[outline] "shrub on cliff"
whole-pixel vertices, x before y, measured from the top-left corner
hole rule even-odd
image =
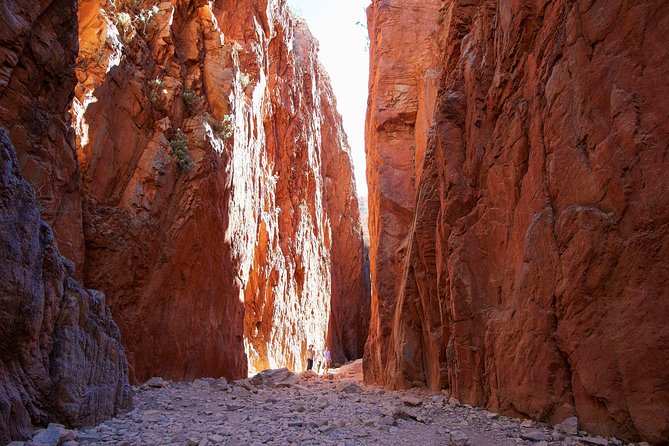
[[[202,99],[195,91],[186,88],[182,94],[182,98],[185,105],[188,111],[191,112],[195,109]]]
[[[181,129],[177,129],[173,136],[169,141],[170,146],[175,157],[179,171],[187,171],[193,166],[193,162],[190,156],[187,137]]]

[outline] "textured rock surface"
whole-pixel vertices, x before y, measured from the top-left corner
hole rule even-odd
[[[384,369],[388,354],[387,350],[396,299],[402,285],[402,267],[407,248],[406,244],[414,214],[415,176],[419,160],[415,160],[425,137],[424,133],[429,126],[430,113],[418,110],[427,108],[434,103],[434,92],[428,97],[423,84],[434,78],[437,65],[436,36],[437,24],[435,20],[439,9],[440,0],[413,0],[406,2],[373,2],[367,11],[370,37],[370,73],[368,109],[366,128],[368,194],[368,214],[370,238],[370,261],[372,298],[369,334],[365,350],[365,378],[375,382],[386,382]]]
[[[76,32],[77,12],[77,0],[48,0],[42,1],[13,0],[2,2],[0,9],[0,125],[6,128],[15,146],[25,179],[30,183],[43,209],[42,215],[54,230],[59,251],[75,262],[77,276],[83,261],[84,243],[81,219],[81,200],[80,193],[81,175],[76,156],[74,138],[68,113],[76,80],[74,68],[78,45]]]
[[[78,426],[96,424],[132,406],[128,376],[128,368],[118,331],[102,293],[84,289],[72,278],[73,264],[58,253],[49,227],[42,219],[29,184],[23,179],[13,148],[4,130],[0,130],[0,270],[0,442],[29,437],[34,425],[44,425],[52,421]]]
[[[80,2],[80,54],[73,116],[83,177],[86,285],[105,291],[129,355],[132,379],[141,381],[157,374],[170,379],[212,376],[243,377],[247,371],[247,354],[252,370],[286,366],[300,372],[308,342],[321,346],[329,339],[335,359],[361,356],[366,330],[366,290],[362,275],[362,244],[348,149],[327,80],[316,59],[317,48],[305,25],[289,14],[283,1],[163,2],[154,9],[147,3],[111,5],[92,0]],[[171,149],[180,128],[185,135],[189,153],[180,160]]]
[[[366,350],[365,379],[403,388],[417,382],[436,388],[447,387],[464,402],[554,423],[576,414],[583,430],[662,444],[669,438],[669,349],[667,284],[669,280],[669,211],[668,180],[669,120],[667,114],[669,51],[664,43],[669,23],[669,4],[663,1],[635,2],[593,0],[540,2],[444,1],[434,23],[422,19],[433,12],[434,2],[375,1],[369,13],[372,62],[368,140],[372,284],[372,321]],[[405,54],[405,28],[409,19],[421,23],[417,48],[436,45],[439,59],[425,65],[425,59]]]

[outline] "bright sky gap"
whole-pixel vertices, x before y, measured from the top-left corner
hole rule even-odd
[[[358,196],[367,196],[365,151],[364,144],[364,130],[367,99],[367,90],[369,67],[368,40],[365,8],[370,4],[370,0],[288,0],[288,4],[295,13],[305,19],[313,35],[319,42],[319,58],[329,74],[334,92],[337,99],[337,107],[342,116],[345,130],[347,134],[353,160]]]

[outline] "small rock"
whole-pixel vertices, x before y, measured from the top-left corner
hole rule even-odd
[[[411,407],[415,407],[418,406],[422,404],[422,400],[418,398],[409,396],[403,398],[403,400],[404,404]]]
[[[467,436],[463,433],[459,431],[454,431],[449,434],[449,445],[452,446],[465,446],[469,445],[469,440]]]
[[[342,392],[350,394],[356,394],[361,393],[361,387],[356,384],[352,382],[348,382],[350,383],[344,383],[344,384],[340,386],[339,391]]]
[[[520,424],[521,428],[530,428],[534,427],[534,422],[531,420],[525,420]]]
[[[141,415],[141,421],[143,422],[150,423],[154,423],[160,421],[166,417],[159,412],[160,411],[150,410],[152,411],[147,411],[142,414]]]
[[[578,417],[570,417],[555,425],[555,429],[568,435],[578,435]]]
[[[92,432],[77,432],[76,435],[76,439],[77,441],[87,443],[85,442],[95,443],[100,441],[100,437],[101,436],[96,433]]]
[[[435,395],[431,398],[433,403],[439,406],[441,406],[445,403],[446,399],[441,395]]]
[[[154,388],[162,388],[167,386],[168,382],[164,380],[160,377],[153,377],[146,381],[145,386],[151,387]]]
[[[548,435],[542,431],[538,429],[522,429],[519,436],[523,439],[537,442],[542,441],[548,441],[549,439]]]
[[[215,444],[219,444],[224,442],[224,437],[220,435],[216,434],[212,434],[214,435],[209,435],[208,438],[209,441]]]
[[[418,418],[413,414],[408,412],[400,408],[394,410],[392,414],[393,418],[397,420],[397,419],[410,420],[415,420]]]
[[[336,428],[333,426],[325,425],[318,427],[319,432],[324,433],[328,433],[334,430]]]
[[[276,388],[291,387],[299,383],[299,377],[295,374],[291,372],[286,368],[278,369],[266,370],[255,375],[250,381],[254,385],[264,385],[271,388]]]
[[[552,440],[555,441],[561,441],[565,439],[565,434],[556,430],[555,429],[551,435]]]
[[[221,378],[216,380],[215,380],[210,384],[214,389],[222,391],[226,391],[229,389],[227,380],[225,378]]]
[[[48,425],[47,429],[42,429],[38,431],[36,435],[32,438],[32,442],[47,446],[56,446],[66,441],[70,441],[75,439],[75,432],[65,429],[63,425],[53,423]]]
[[[234,381],[234,385],[237,386],[241,387],[251,392],[255,393],[259,392],[258,391],[254,385],[248,380],[250,379],[239,379],[241,380]]]
[[[384,416],[379,422],[380,425],[393,426],[397,425],[396,424],[396,422],[395,418],[388,416]]]
[[[486,418],[490,420],[495,420],[499,418],[499,414],[495,413],[490,412],[486,413]]]
[[[609,443],[608,440],[600,437],[585,437],[580,439],[582,441],[588,444],[590,444],[600,446],[608,446]]]
[[[309,380],[316,378],[318,378],[319,375],[315,372],[313,370],[310,370],[300,373],[299,377],[302,379]]]

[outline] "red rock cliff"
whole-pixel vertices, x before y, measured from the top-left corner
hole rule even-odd
[[[128,379],[128,366],[117,328],[101,292],[82,288],[76,280],[74,264],[60,254],[64,253],[81,263],[83,250],[83,234],[81,228],[80,172],[76,160],[74,135],[67,112],[76,80],[74,65],[77,52],[76,1],[4,1],[0,7],[0,127],[0,144],[0,443],[31,436],[33,427],[55,422],[76,426],[95,424],[132,406]],[[58,248],[50,227],[44,219],[58,230]]]
[[[283,1],[242,0],[164,2],[155,7],[148,2],[107,3],[92,0],[80,1],[79,17],[80,51],[73,121],[77,130],[77,148],[83,173],[85,253],[84,274],[86,284],[106,292],[129,356],[133,380],[142,380],[156,374],[176,380],[206,375],[236,377],[245,376],[248,362],[252,369],[285,366],[301,371],[308,342],[321,346],[330,340],[335,358],[360,356],[366,335],[364,305],[367,295],[362,278],[362,245],[348,149],[326,77],[317,62],[317,48],[305,25],[289,13]],[[350,313],[347,306],[364,309]]]
[[[33,188],[42,208],[42,215],[54,230],[60,252],[75,262],[78,276],[83,260],[84,242],[81,219],[81,174],[77,161],[73,130],[68,113],[76,80],[74,68],[78,45],[76,32],[77,4],[72,0],[56,0],[36,2],[24,0],[4,1],[0,13],[0,124],[6,128],[13,143],[25,178]]]
[[[463,402],[554,423],[576,414],[583,428],[596,433],[661,443],[669,438],[669,369],[668,285],[669,281],[669,212],[668,179],[669,121],[667,112],[669,51],[664,43],[669,23],[669,4],[659,0],[639,3],[619,1],[390,1],[374,1],[368,12],[372,60],[367,135],[372,283],[372,320],[365,355],[366,380],[398,387],[424,383],[433,388],[447,388]],[[415,24],[408,36],[406,23]]]

